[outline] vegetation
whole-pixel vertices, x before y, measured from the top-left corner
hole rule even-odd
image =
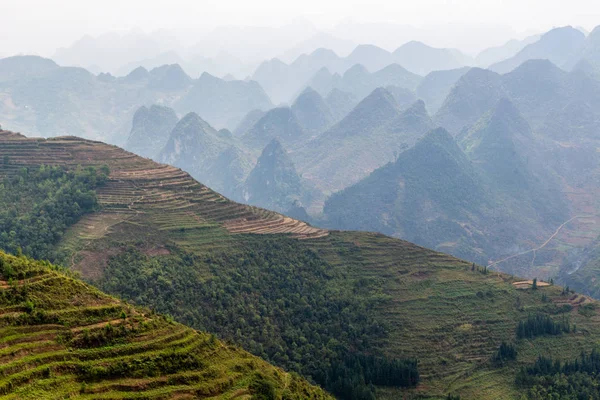
[[[517,338],[531,338],[542,335],[559,335],[563,333],[567,333],[571,331],[571,327],[568,320],[564,317],[561,321],[555,322],[550,316],[542,314],[536,314],[534,315],[529,315],[527,319],[519,322],[516,332]]]
[[[79,168],[73,171],[69,171],[62,167],[41,166],[40,168],[21,168],[16,175],[4,178],[0,186],[0,249],[15,253],[19,252],[39,259],[55,259],[54,246],[61,238],[67,227],[75,223],[84,214],[95,210],[99,207],[94,189],[104,184],[108,175],[108,168],[97,170],[93,167]]]
[[[1,174],[15,177],[21,166],[54,159],[73,170],[79,165],[100,167],[105,162],[112,172],[105,185],[96,190],[101,210],[83,215],[77,223],[67,228],[56,248],[69,253],[68,265],[90,281],[109,289],[111,293],[172,315],[164,321],[175,320],[209,332],[205,341],[218,344],[217,336],[244,345],[246,349],[325,385],[336,383],[338,393],[351,387],[366,398],[391,399],[407,397],[446,398],[449,394],[466,400],[487,398],[504,399],[519,398],[524,390],[515,384],[517,365],[533,364],[541,352],[562,361],[575,359],[582,350],[591,351],[600,335],[600,328],[589,298],[573,293],[564,293],[561,287],[538,284],[538,290],[521,290],[515,278],[380,234],[324,231],[272,212],[231,202],[194,180],[180,170],[137,157],[115,147],[74,138],[30,139],[0,132],[0,156],[9,155],[10,164],[0,166]],[[534,336],[516,341],[517,360],[504,362],[501,368],[491,360],[503,342],[514,343],[518,323],[535,314],[550,315],[554,322],[566,318],[573,327],[571,334]],[[84,328],[71,339],[66,333],[60,339],[83,351],[93,351],[102,343],[112,350],[139,339],[136,332],[106,329],[102,331]],[[56,305],[68,311],[62,313],[46,312],[35,299],[24,299],[17,324],[62,323],[83,317],[73,312],[74,305]],[[368,371],[370,356],[379,365],[388,365],[396,377],[406,376],[416,359],[419,378],[417,386],[385,386],[387,373]],[[114,306],[88,309],[83,315],[91,321],[121,321],[135,318],[129,310]],[[252,390],[269,395],[269,385],[252,371],[245,375],[246,382],[258,381]],[[16,272],[12,285],[28,278]],[[163,368],[162,359],[146,360]],[[70,301],[82,301],[76,296],[69,296]],[[122,279],[110,279],[113,272]],[[362,357],[357,361],[346,356]],[[84,390],[97,383],[89,382]]]
[[[198,332],[151,312],[134,308],[66,275],[57,267],[46,262],[37,262],[24,256],[16,257],[0,252],[0,264],[4,271],[10,270],[15,280],[0,280],[0,395],[7,399],[83,398],[180,398],[184,396],[195,397],[227,398],[251,394],[253,399],[330,399],[321,389],[311,386],[296,375],[288,374],[235,347],[226,345],[208,334]],[[11,279],[2,272],[0,279]]]
[[[516,379],[517,384],[527,389],[527,398],[532,400],[553,399],[563,400],[574,399],[596,400],[600,398],[600,393],[597,389],[600,385],[600,352],[595,349],[588,353],[582,352],[581,356],[573,361],[562,362],[551,358],[540,356],[533,365],[521,368]]]
[[[507,361],[511,361],[517,359],[517,350],[514,344],[506,343],[507,342],[502,342],[498,350],[492,358],[493,363],[502,364]]]
[[[377,341],[388,336],[385,327],[376,322],[372,315],[374,303],[339,285],[340,273],[309,249],[298,250],[295,240],[274,238],[262,241],[260,247],[249,248],[244,252],[202,256],[181,252],[164,257],[149,257],[132,248],[111,259],[102,281],[98,282],[101,288],[112,293],[117,293],[140,304],[152,305],[157,311],[175,316],[182,322],[219,335],[278,365],[309,377],[333,392],[349,399],[371,398],[367,385],[406,387],[417,385],[419,378],[416,361],[366,356]],[[204,281],[198,272],[208,268],[213,276],[209,281]]]

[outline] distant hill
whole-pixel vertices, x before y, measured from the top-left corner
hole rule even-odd
[[[340,90],[334,88],[329,92],[325,98],[325,100],[331,111],[335,121],[339,121],[349,113],[359,100],[351,93]]]
[[[394,61],[410,71],[417,74],[424,76],[434,71],[457,69],[467,65],[471,65],[473,61],[471,58],[454,49],[441,49],[428,46],[423,43],[415,41],[411,41],[401,46],[393,52]]]
[[[204,72],[192,85],[182,98],[175,102],[174,107],[179,113],[197,112],[209,121],[213,125],[218,128],[229,127],[235,127],[244,117],[248,111],[255,109],[267,110],[272,107],[271,101],[258,83],[254,81],[226,81],[208,74]]]
[[[430,73],[425,76],[416,89],[416,94],[418,98],[424,101],[429,112],[433,114],[437,112],[450,92],[455,83],[465,74],[469,71],[469,67],[463,67],[463,68],[444,71],[435,71]]]
[[[492,65],[489,68],[494,71],[502,74],[512,71],[527,60],[540,59],[548,60],[558,66],[561,67],[568,63],[579,52],[585,41],[585,35],[580,31],[572,27],[568,27],[556,28],[542,35],[539,40],[524,47],[521,51],[511,58]]]
[[[37,56],[16,56],[14,57],[0,58],[0,83],[35,77],[42,76],[51,71],[58,69],[59,67],[54,61]]]
[[[156,158],[165,145],[171,132],[178,120],[177,116],[174,110],[168,107],[153,105],[148,108],[144,106],[137,110],[133,118],[132,125],[132,129],[125,145],[126,149],[142,156],[154,159]]]
[[[379,76],[372,77],[370,84],[364,84],[365,89],[355,94],[361,98],[377,87],[391,85],[414,89],[418,83],[419,75],[425,75],[433,71],[459,68],[473,63],[471,58],[454,49],[440,49],[431,47],[419,42],[411,42],[402,46],[392,53],[376,46],[368,44],[359,45],[345,57],[341,57],[331,50],[320,48],[308,54],[303,54],[289,64],[277,59],[265,60],[255,71],[251,78],[261,84],[272,99],[277,103],[288,103],[307,86],[311,86],[324,96],[334,87],[355,93],[350,87],[356,88],[360,82],[354,81],[348,87],[341,87],[337,79],[359,64],[369,73],[381,72]],[[331,75],[327,84],[323,81],[325,71]]]
[[[303,129],[299,121],[290,108],[285,107],[271,109],[263,115],[244,135],[241,140],[244,145],[251,149],[260,151],[276,137],[286,146],[295,148],[301,144],[308,141],[310,137]]]
[[[563,66],[569,70],[582,69],[587,63],[587,68],[589,68],[597,78],[600,70],[600,25],[589,33],[579,51],[575,53],[571,59]]]
[[[259,108],[265,110],[270,109],[273,105],[257,82],[226,81],[206,75],[194,81],[177,65],[167,65],[156,68],[149,72],[143,68],[137,68],[123,78],[116,78],[106,74],[97,76],[82,68],[60,67],[50,60],[27,56],[0,60],[0,65],[4,65],[0,74],[0,96],[4,99],[0,104],[0,124],[6,128],[31,132],[33,134],[48,137],[63,135],[70,133],[89,138],[124,145],[131,130],[130,123],[135,112],[143,105],[158,104],[174,108],[178,113],[197,112],[218,128],[227,127],[233,129],[249,111]]]
[[[334,115],[323,97],[316,91],[309,87],[302,92],[294,102],[291,107],[292,112],[305,132],[311,135],[317,135],[323,132],[332,125],[335,121]]]
[[[438,124],[444,127],[453,134],[457,134],[461,129],[474,123],[486,112],[490,109],[502,98],[507,96],[502,84],[502,77],[498,74],[494,72],[477,68],[472,68],[459,79],[451,90],[436,114],[435,119]]]
[[[285,212],[295,207],[301,206],[308,207],[317,196],[314,189],[310,189],[297,173],[292,161],[278,140],[274,138],[264,149],[255,166],[241,188],[240,198],[247,204],[254,205],[280,212]]]
[[[176,91],[186,89],[192,83],[192,79],[188,76],[178,64],[174,64],[170,65],[165,65],[152,69],[149,73],[149,85],[153,90]]]
[[[413,90],[417,87],[422,78],[419,76],[408,71],[397,64],[392,64],[371,74],[363,65],[357,64],[347,70],[342,76],[335,74],[330,74],[329,71],[323,70],[319,71],[307,84],[324,96],[335,89],[352,94],[356,99],[362,99],[374,90],[379,87],[393,86]]]
[[[173,129],[164,147],[157,156],[158,160],[183,169],[199,180],[214,187],[218,191],[227,195],[233,195],[236,188],[245,177],[251,167],[246,155],[225,138],[195,113],[189,113],[180,120]]]
[[[422,245],[483,262],[507,254],[525,237],[533,237],[541,231],[547,232],[567,218],[567,208],[559,193],[548,198],[544,185],[549,181],[538,181],[543,175],[534,175],[524,156],[528,149],[515,156],[515,147],[520,144],[518,135],[526,135],[528,131],[519,131],[526,125],[508,110],[502,101],[490,119],[480,121],[478,129],[468,137],[469,158],[446,131],[440,128],[429,133],[413,147],[400,154],[396,160],[373,172],[369,177],[331,197],[326,203],[324,210],[329,226],[342,229],[374,230],[413,241]],[[504,131],[512,123],[514,131]],[[533,217],[530,210],[537,210]]]
[[[259,120],[265,115],[266,111],[258,110],[260,109],[256,109],[248,112],[246,115],[235,128],[233,131],[233,135],[236,137],[240,137],[244,135],[247,131],[253,127],[255,123]]]
[[[513,57],[526,46],[539,40],[540,35],[532,35],[520,40],[512,39],[500,46],[492,47],[482,50],[475,58],[475,66],[485,68]]]
[[[328,193],[341,189],[356,182],[387,162],[392,160],[395,154],[413,143],[414,139],[431,128],[429,117],[425,111],[423,103],[402,112],[391,93],[379,87],[363,100],[343,119],[292,156],[301,173],[321,190]]]

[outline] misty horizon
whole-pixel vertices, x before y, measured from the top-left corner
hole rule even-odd
[[[69,48],[84,40],[133,40],[133,36],[154,40],[164,52],[171,51],[183,57],[198,55],[212,58],[225,55],[239,59],[242,63],[253,63],[277,57],[288,63],[294,59],[286,58],[286,50],[323,35],[347,44],[332,48],[340,56],[346,56],[358,44],[370,44],[392,51],[407,42],[415,40],[437,48],[455,48],[472,57],[488,47],[503,45],[511,39],[519,40],[557,27],[570,25],[587,33],[593,29],[600,14],[600,7],[589,0],[570,2],[568,10],[559,9],[560,1],[549,2],[533,1],[525,8],[516,1],[463,2],[430,0],[413,4],[405,2],[389,4],[384,1],[368,4],[363,2],[341,3],[334,1],[322,2],[310,1],[299,4],[280,3],[268,0],[247,4],[233,0],[218,2],[209,1],[193,2],[178,0],[165,5],[149,5],[137,1],[105,2],[101,5],[80,4],[67,0],[50,5],[34,0],[0,5],[0,13],[5,17],[0,30],[4,38],[12,38],[0,44],[0,57],[29,54],[52,58],[58,55],[61,49]]]

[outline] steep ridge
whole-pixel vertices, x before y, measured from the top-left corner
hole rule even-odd
[[[175,111],[168,107],[156,105],[148,107],[143,106],[138,109],[134,115],[132,123],[132,128],[126,143],[125,148],[130,151],[142,156],[155,159],[164,147],[169,137],[171,131],[175,126],[178,120]]]
[[[398,64],[391,64],[375,72],[371,72],[361,64],[356,64],[346,70],[341,77],[338,73],[332,74],[326,69],[319,70],[306,84],[324,96],[334,89],[350,93],[357,99],[362,99],[378,87],[395,86],[413,91],[417,87],[422,77],[410,72]]]
[[[0,251],[0,369],[0,395],[6,399],[87,398],[105,399],[116,398],[174,399],[252,397],[261,395],[261,387],[266,385],[274,394],[295,399],[322,399],[331,398],[320,389],[310,385],[295,375],[288,374],[236,347],[225,344],[211,335],[191,329],[150,311],[139,309],[105,294],[45,262],[36,262],[28,258],[10,256]]]
[[[467,66],[462,68],[444,71],[435,71],[430,73],[425,76],[416,89],[416,93],[419,98],[424,101],[430,113],[433,113],[437,112],[450,92],[453,86],[469,69]]]
[[[307,133],[311,135],[316,135],[323,132],[333,124],[334,118],[329,107],[321,95],[308,86],[298,97],[291,106],[291,109],[298,122]]]
[[[594,347],[600,334],[597,317],[589,318],[577,311],[581,304],[594,303],[583,295],[567,294],[559,287],[543,286],[531,291],[518,280],[400,240],[377,234],[354,232],[327,232],[257,208],[233,203],[195,181],[177,169],[152,162],[112,146],[70,137],[50,139],[31,139],[5,131],[0,134],[0,160],[7,156],[9,162],[0,164],[1,175],[12,175],[24,166],[55,163],[71,167],[107,164],[110,170],[109,180],[97,193],[103,209],[86,216],[66,232],[59,246],[70,266],[108,292],[171,315],[192,326],[219,335],[272,362],[327,384],[326,376],[348,373],[358,381],[369,377],[361,366],[372,354],[378,364],[412,371],[411,360],[418,359],[419,384],[409,389],[378,377],[374,387],[376,398],[397,398],[406,395],[441,397],[456,393],[465,399],[513,399],[523,391],[514,384],[518,366],[532,364],[541,352],[562,360],[571,360]],[[557,320],[564,317],[577,326],[577,332],[516,340],[516,327],[531,314],[538,313]],[[515,363],[500,368],[490,361],[503,341],[514,342],[519,354]],[[341,361],[347,366],[337,373],[328,368]],[[346,359],[349,354],[368,357]],[[372,393],[368,385],[358,387]]]
[[[232,134],[226,130],[217,131],[195,113],[189,113],[181,119],[173,129],[164,147],[157,156],[158,160],[183,169],[188,172],[195,178],[209,185],[219,192],[229,196],[233,194],[235,189],[245,178],[250,169],[250,162],[247,155],[234,145]]]
[[[299,151],[292,154],[292,158],[305,178],[313,182],[322,191],[329,193],[339,190],[356,182],[395,157],[396,153],[414,143],[415,139],[431,128],[431,121],[425,110],[423,102],[418,102],[407,110],[401,111],[393,96],[386,89],[378,88],[362,101],[342,120]]]
[[[548,60],[554,64],[561,67],[567,64],[580,52],[585,40],[585,35],[577,29],[567,26],[553,29],[541,36],[539,40],[528,45],[513,57],[490,66],[489,69],[502,74],[510,72],[528,60],[537,59],[541,59]]]
[[[463,152],[444,129],[431,131],[413,147],[401,153],[395,161],[380,168],[358,183],[330,197],[324,206],[328,226],[344,229],[356,229],[381,232],[415,242],[419,244],[483,263],[513,254],[514,250],[547,236],[570,217],[565,196],[559,191],[553,192],[549,189],[560,184],[533,148],[530,128],[509,101],[501,100],[495,109],[479,121],[461,142],[467,153]],[[514,265],[502,265],[503,270],[518,273],[534,273],[518,263]]]
[[[260,151],[276,137],[288,148],[293,149],[308,141],[310,137],[304,130],[300,124],[300,122],[290,107],[281,107],[270,110],[252,126],[240,140],[249,148]]]
[[[294,207],[308,207],[317,195],[314,190],[311,190],[298,174],[288,154],[277,139],[273,139],[264,149],[255,166],[242,186],[240,196],[245,203],[262,207],[284,213]]]

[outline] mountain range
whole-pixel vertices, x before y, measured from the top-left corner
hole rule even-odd
[[[63,234],[47,242],[55,258],[107,293],[172,316],[179,321],[234,343],[278,366],[302,374],[342,398],[381,398],[411,395],[435,397],[460,396],[465,399],[515,397],[531,389],[518,383],[519,365],[533,366],[542,350],[557,360],[572,361],[595,346],[600,329],[595,318],[596,301],[544,282],[532,283],[396,239],[373,233],[326,231],[267,210],[231,202],[176,168],[159,164],[106,144],[70,137],[39,139],[4,131],[0,133],[0,172],[12,186],[11,195],[21,196],[24,212],[36,212],[30,201],[48,202],[55,193],[67,191],[73,181],[94,187],[89,196],[98,203],[61,228]],[[2,256],[2,290],[20,291],[32,284],[25,297],[3,296],[4,306],[3,321],[20,320],[8,337],[10,357],[21,357],[24,347],[14,347],[24,325],[42,325],[24,333],[44,336],[30,342],[47,346],[48,355],[32,355],[33,344],[26,346],[28,356],[50,365],[36,385],[50,384],[49,379],[61,379],[60,391],[97,392],[101,386],[108,397],[131,388],[118,380],[125,378],[139,390],[156,390],[140,380],[178,373],[195,362],[207,375],[202,381],[203,388],[229,373],[211,395],[215,396],[235,388],[237,395],[263,389],[271,394],[288,389],[290,398],[314,398],[325,395],[296,376],[290,376],[208,335],[195,332],[142,310],[124,304],[21,256],[29,267],[24,269],[7,256]],[[437,129],[404,154],[413,154],[432,146],[440,157],[467,171],[472,170],[460,157],[460,150],[450,135]],[[165,381],[163,390],[198,390],[192,367],[184,377]],[[32,388],[30,375],[18,375],[10,386],[28,394],[45,392],[46,386]],[[108,324],[134,326],[137,316],[144,329],[153,329],[147,337],[142,329],[119,341],[123,328],[104,328]],[[115,340],[110,348],[111,359],[128,371],[123,375],[102,361],[105,349],[98,340]],[[166,349],[171,364],[164,364],[158,356],[171,332],[171,346],[181,346],[182,352]],[[76,331],[72,336],[61,335],[57,344],[47,330],[63,326]],[[535,317],[561,329],[561,334],[546,333],[531,321]],[[3,367],[12,375],[29,364],[16,360]],[[15,236],[26,240],[30,222],[23,218]],[[41,178],[51,192],[25,190]],[[454,175],[453,183],[476,182],[475,175]],[[121,347],[135,369],[119,362]],[[504,359],[506,342],[514,349],[514,358]],[[64,356],[75,369],[64,375]],[[531,336],[522,336],[520,325],[530,330]],[[199,349],[213,349],[208,360]],[[55,351],[64,351],[55,365]],[[181,365],[174,362],[183,351]],[[136,369],[147,365],[153,372]],[[243,358],[249,363],[235,367]]]

